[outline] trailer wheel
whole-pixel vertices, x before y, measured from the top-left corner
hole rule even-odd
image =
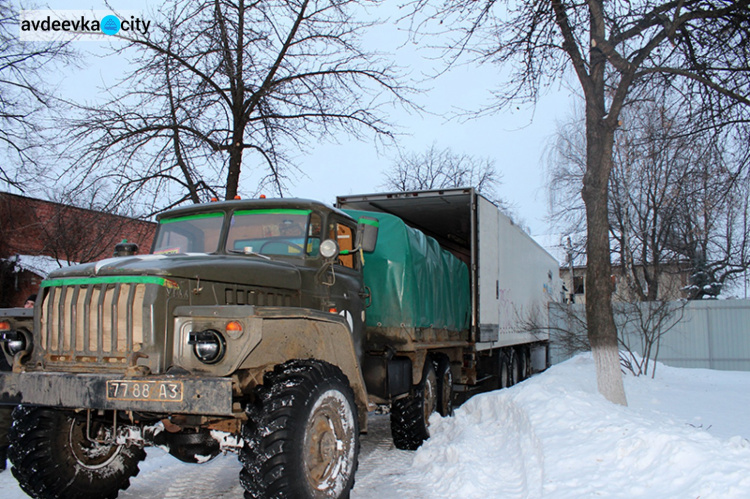
[[[519,357],[521,364],[521,375],[520,382],[530,377],[531,373],[531,368],[530,349],[526,347],[519,348]]]
[[[314,360],[295,360],[276,367],[274,371],[265,374],[263,384],[256,390],[256,401],[247,407],[248,420],[243,426],[242,433],[244,444],[240,456],[243,467],[239,479],[246,491],[246,497],[262,498],[271,497],[288,497],[308,499],[349,497],[358,463],[359,443],[359,429],[354,395],[345,375],[335,366]]]
[[[510,382],[512,386],[518,383],[523,380],[522,373],[522,367],[520,357],[516,349],[511,349],[510,370]]]
[[[134,446],[108,445],[91,442],[86,436],[86,421],[77,419],[71,411],[19,406],[13,411],[13,424],[9,433],[10,442],[9,457],[12,464],[11,471],[22,489],[32,497],[84,499],[116,498],[120,490],[129,488],[131,478],[139,473],[138,464],[147,456],[142,448]],[[89,434],[94,437],[102,437],[109,428],[93,420]]]
[[[510,370],[510,363],[505,353],[501,351],[498,355],[498,388],[503,389],[508,387],[512,385]]]
[[[414,389],[412,393],[393,402],[390,419],[392,435],[395,447],[402,450],[416,450],[429,436],[429,416],[436,411],[438,404],[437,376],[432,362],[429,358],[425,364],[423,379]]]
[[[441,354],[434,363],[437,380],[437,410],[441,416],[446,417],[452,416],[453,412],[453,380],[449,357]]]

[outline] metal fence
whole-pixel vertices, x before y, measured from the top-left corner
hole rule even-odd
[[[667,365],[678,367],[705,368],[725,370],[750,371],[750,300],[711,300],[709,301],[693,301],[682,304],[676,302],[672,305],[676,311],[673,327],[661,337],[657,360]],[[580,319],[585,316],[584,305],[567,305],[553,304],[549,310],[549,323],[552,331],[550,335],[550,359],[553,364],[566,360],[572,355],[564,351],[557,331],[576,329],[583,335]],[[637,336],[632,327],[624,327],[624,338],[635,352],[643,356]],[[623,324],[628,322],[621,313],[616,313],[616,323]]]

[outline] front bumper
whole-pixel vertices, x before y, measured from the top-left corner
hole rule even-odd
[[[21,373],[1,372],[0,377],[0,404],[23,404],[64,408],[113,410],[181,414],[232,416],[232,378],[170,376],[147,376],[126,378],[122,375],[104,374],[86,374],[27,372]],[[159,401],[158,395],[147,400],[127,393],[116,393],[116,385],[133,387],[138,386],[138,395],[142,397],[142,387],[148,385],[150,389],[166,391],[171,387],[179,386],[179,395],[170,399],[171,391]]]

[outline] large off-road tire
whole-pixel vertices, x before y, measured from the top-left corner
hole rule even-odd
[[[404,450],[416,450],[429,436],[429,416],[436,411],[438,404],[438,389],[437,378],[432,360],[426,360],[422,381],[413,389],[411,394],[394,401],[392,405],[390,420],[393,441],[396,448]]]
[[[119,491],[129,488],[131,478],[139,473],[138,463],[147,456],[142,448],[134,446],[103,445],[90,442],[86,437],[86,420],[75,417],[73,412],[53,409],[18,406],[13,413],[13,425],[9,433],[10,442],[9,457],[12,464],[11,470],[24,492],[36,498],[105,499],[117,497]],[[101,435],[104,427],[92,421],[91,436]]]
[[[263,384],[256,390],[256,401],[247,406],[248,420],[243,426],[242,434],[245,444],[239,457],[244,467],[239,476],[247,498],[292,498],[297,499],[346,498],[354,483],[354,476],[358,465],[359,443],[359,427],[354,395],[346,377],[339,368],[321,361],[307,360],[295,360],[276,367],[273,372],[266,373]]]
[[[440,415],[444,417],[452,416],[453,412],[453,381],[450,360],[446,355],[439,355],[434,362],[437,381],[437,410]]]

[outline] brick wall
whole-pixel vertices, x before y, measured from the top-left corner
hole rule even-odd
[[[0,258],[8,258],[14,255],[47,255],[60,261],[82,263],[112,257],[115,245],[124,239],[139,244],[141,254],[150,251],[156,227],[155,223],[130,218],[12,194],[0,192]],[[28,272],[18,274],[18,283],[12,283],[17,292],[12,305],[21,305],[27,296],[38,289],[38,279]]]
[[[124,239],[139,244],[142,253],[150,251],[156,224],[134,219],[6,193],[0,192],[0,257],[7,257],[15,254],[46,255],[69,261],[82,262],[98,260],[112,255],[115,244]]]

